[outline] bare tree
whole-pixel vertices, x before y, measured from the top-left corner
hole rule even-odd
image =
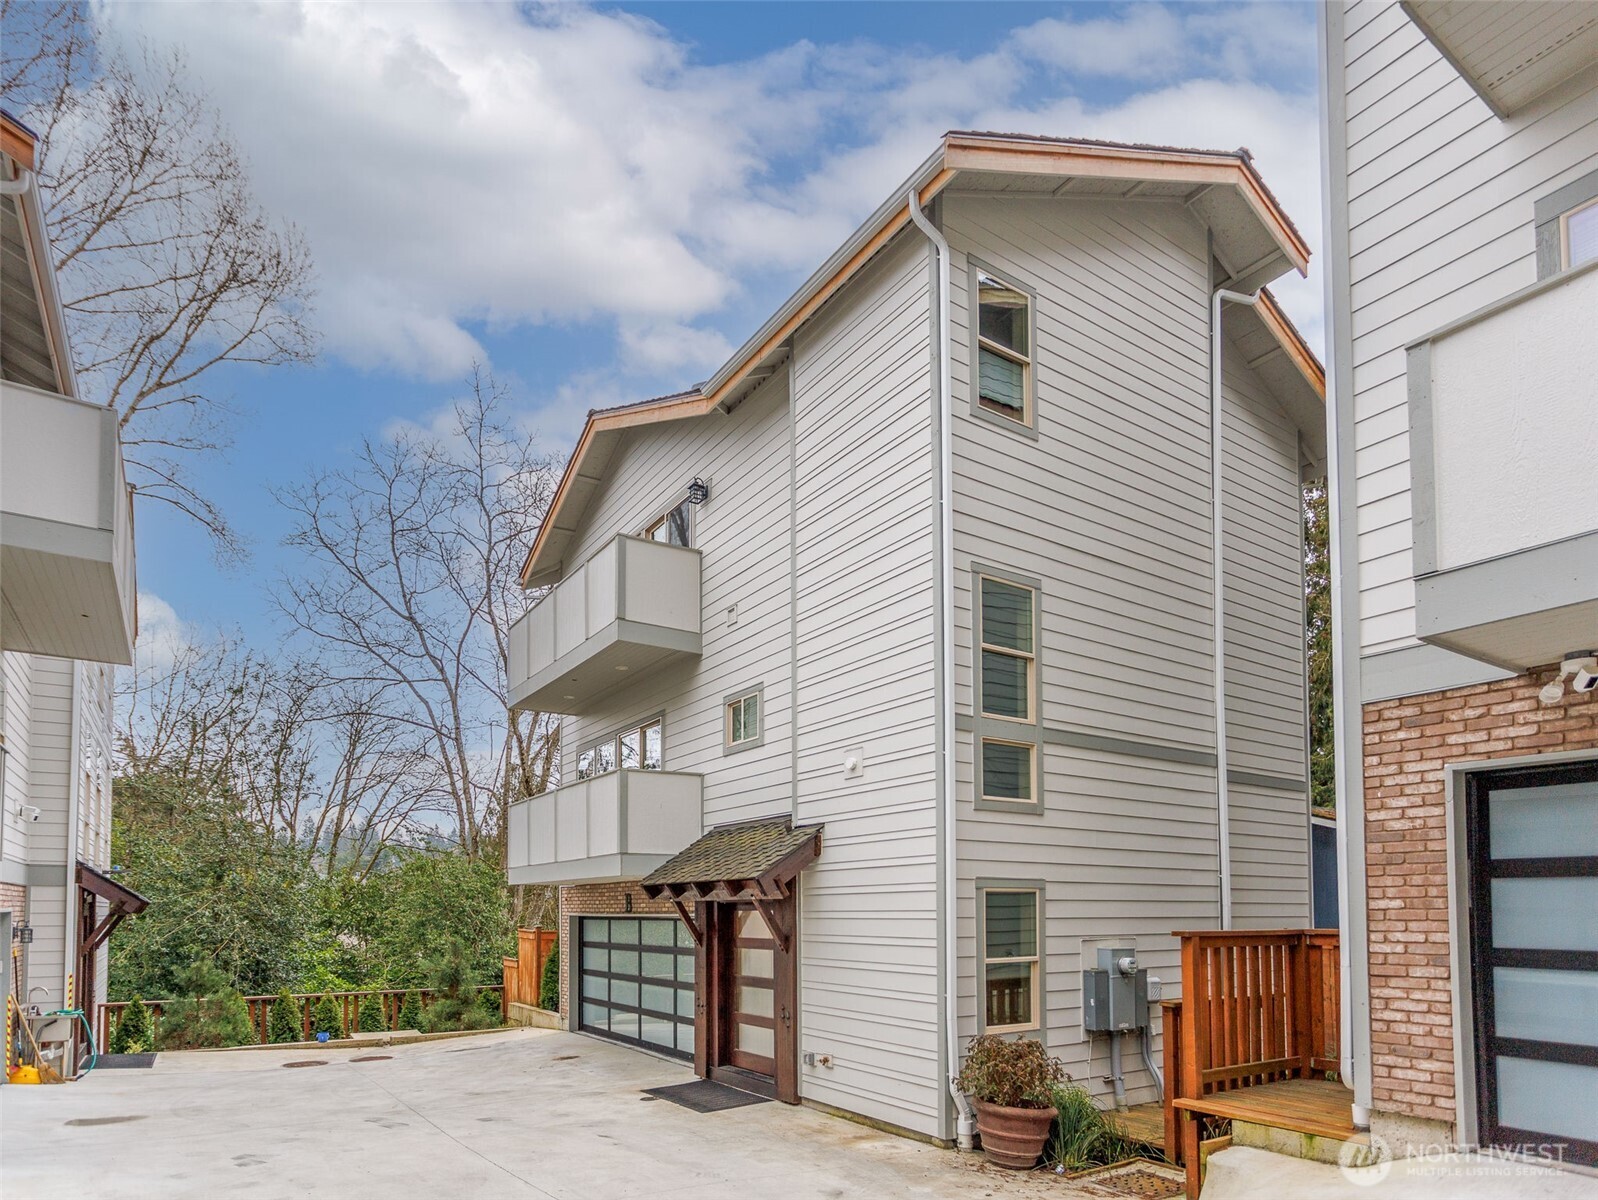
[[[409,426],[382,442],[364,444],[353,469],[321,474],[278,495],[295,522],[287,542],[305,552],[304,568],[282,580],[277,596],[282,612],[319,649],[329,671],[344,683],[382,691],[386,711],[422,733],[462,849],[475,858],[501,853],[505,805],[548,786],[555,754],[556,724],[539,714],[506,714],[505,652],[509,628],[530,602],[514,585],[516,573],[549,502],[556,466],[505,413],[506,394],[492,379],[474,370],[467,392],[429,430]]]
[[[41,134],[38,170],[81,382],[87,395],[118,409],[131,479],[142,494],[175,506],[208,529],[220,554],[239,553],[240,546],[223,513],[193,486],[187,466],[195,454],[221,450],[227,443],[225,402],[214,392],[215,368],[228,363],[271,365],[310,362],[315,338],[307,322],[314,273],[307,244],[293,225],[272,221],[256,205],[241,156],[212,104],[189,79],[180,54],[98,57],[82,6],[2,1],[0,19],[6,28],[0,67],[6,97]]]

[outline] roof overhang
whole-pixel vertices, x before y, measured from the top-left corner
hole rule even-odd
[[[640,888],[649,899],[666,899],[679,904],[701,901],[782,900],[790,894],[795,880],[821,854],[822,825],[794,828],[786,818],[733,824],[710,830],[641,880]]]
[[[1403,10],[1498,117],[1512,116],[1566,80],[1598,64],[1598,5],[1591,0],[1402,0]]]
[[[635,427],[729,411],[774,371],[795,332],[910,223],[909,194],[925,206],[944,191],[1045,195],[1067,198],[1165,199],[1184,204],[1213,234],[1214,254],[1227,274],[1216,284],[1238,290],[1255,290],[1290,270],[1307,273],[1309,247],[1264,184],[1246,151],[1219,152],[1067,139],[951,131],[938,148],[710,379],[692,390],[645,403],[591,412],[521,571],[522,586],[541,586],[562,576],[566,550],[623,434]]]
[[[1325,408],[1325,376],[1323,366],[1269,291],[1264,289],[1255,305],[1234,304],[1223,307],[1223,332],[1242,359],[1268,389],[1297,428],[1300,436],[1301,468],[1310,476],[1324,472],[1327,448]]]
[[[42,201],[35,172],[36,139],[28,128],[0,109],[0,230],[6,243],[4,288],[0,288],[0,319],[6,330],[5,345],[0,352],[14,381],[45,388],[75,399],[78,393],[66,335],[66,319],[57,288],[53,257],[47,237]],[[12,254],[19,249],[21,262]]]

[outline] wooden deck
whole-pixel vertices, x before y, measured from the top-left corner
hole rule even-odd
[[[1213,1094],[1197,1099],[1176,1099],[1172,1106],[1188,1111],[1345,1141],[1358,1139],[1352,1120],[1352,1091],[1341,1084],[1320,1079],[1287,1079]]]
[[[1157,1101],[1106,1113],[1110,1123],[1118,1133],[1133,1140],[1158,1149],[1163,1157],[1165,1136],[1163,1103]]]

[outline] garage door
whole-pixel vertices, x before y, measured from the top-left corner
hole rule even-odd
[[[653,1050],[691,1059],[694,1051],[694,946],[685,924],[676,918],[620,917],[580,917],[580,1030]]]
[[[1484,774],[1472,778],[1469,789],[1472,884],[1472,949],[1476,1018],[1478,1097],[1483,1144],[1512,1147],[1558,1146],[1563,1160],[1598,1165],[1598,763]]]

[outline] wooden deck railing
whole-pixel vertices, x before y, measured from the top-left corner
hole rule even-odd
[[[1164,1113],[1167,1156],[1195,1171],[1199,1159],[1200,1114],[1182,1109],[1180,1101],[1198,1101],[1221,1092],[1289,1079],[1320,1077],[1340,1069],[1339,934],[1334,930],[1229,931],[1177,932],[1181,942],[1182,997],[1162,1002],[1165,1085]]]
[[[542,980],[546,962],[556,942],[556,931],[543,929],[518,929],[518,953],[516,957],[503,957],[503,999],[507,1013],[509,1004],[518,1003],[538,1007]]]
[[[397,1027],[400,1010],[408,994],[415,993],[424,1009],[430,1002],[433,994],[427,988],[402,988],[318,993],[292,993],[290,999],[298,1004],[303,1040],[313,1040],[312,1015],[315,1006],[323,997],[330,997],[338,1005],[343,1029],[352,1032],[359,1028],[359,1006],[367,997],[378,996],[383,1007],[385,1027],[391,1031]],[[259,1044],[267,1044],[270,1040],[268,1031],[270,1011],[278,997],[274,995],[253,995],[244,997]],[[122,1014],[130,1002],[108,1002],[98,1006],[96,1025],[97,1043],[103,1053]],[[157,1032],[164,1007],[175,1002],[168,1000],[143,1000],[144,1006],[151,1010],[152,1029]],[[500,986],[487,985],[478,987],[474,991],[502,993]]]

